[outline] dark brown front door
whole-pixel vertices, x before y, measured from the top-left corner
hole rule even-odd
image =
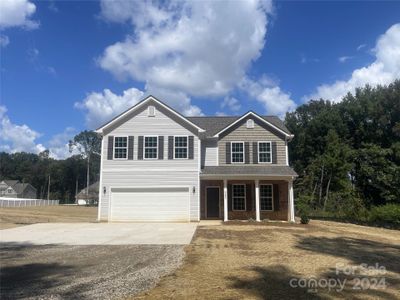
[[[207,187],[206,190],[207,211],[207,218],[219,218],[219,187]]]

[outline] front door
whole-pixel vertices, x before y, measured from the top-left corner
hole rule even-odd
[[[209,218],[219,218],[219,187],[207,187],[206,190],[206,213],[207,211],[206,217]]]

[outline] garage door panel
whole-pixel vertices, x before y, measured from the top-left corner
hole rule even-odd
[[[111,210],[111,221],[161,221],[174,222],[189,221],[189,191],[187,187],[179,187],[177,188],[160,188],[156,189],[152,188],[122,188],[112,189]]]

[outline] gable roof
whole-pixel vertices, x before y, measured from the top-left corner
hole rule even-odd
[[[6,184],[10,187],[12,187],[18,183],[20,182],[17,180],[3,180],[5,184]]]
[[[96,131],[98,133],[103,133],[105,129],[110,127],[129,115],[143,107],[145,107],[146,103],[153,101],[167,111],[177,118],[198,131],[199,132],[203,132],[207,138],[214,137],[218,137],[218,135],[249,116],[250,115],[271,127],[285,136],[291,139],[293,136],[284,124],[283,121],[276,116],[261,116],[252,111],[250,111],[241,116],[202,116],[186,117],[173,109],[155,97],[150,95],[132,107],[118,115],[108,122],[99,127]]]
[[[131,113],[146,105],[148,102],[153,101],[174,115],[181,120],[185,122],[196,129],[201,132],[204,132],[204,129],[193,123],[188,119],[181,114],[153,96],[149,95],[141,101],[127,110],[118,115],[108,122],[96,129],[96,132],[101,133],[103,132],[103,130],[110,126],[114,124],[118,121],[122,119]]]
[[[186,117],[194,123],[205,129],[207,137],[212,137],[225,128],[234,122],[240,119],[243,116],[198,116],[194,117]],[[262,118],[288,134],[292,134],[290,132],[284,124],[283,121],[276,116],[259,116]]]
[[[18,183],[14,185],[13,188],[16,193],[19,194],[23,193],[27,188],[29,186],[31,186],[36,192],[36,190],[33,186],[28,183]]]

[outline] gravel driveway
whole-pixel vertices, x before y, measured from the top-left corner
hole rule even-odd
[[[53,246],[21,245],[3,242],[0,249],[1,271],[1,299],[115,299],[133,295],[152,287],[158,282],[159,278],[172,272],[181,265],[184,255],[184,245],[121,245],[77,246]]]

